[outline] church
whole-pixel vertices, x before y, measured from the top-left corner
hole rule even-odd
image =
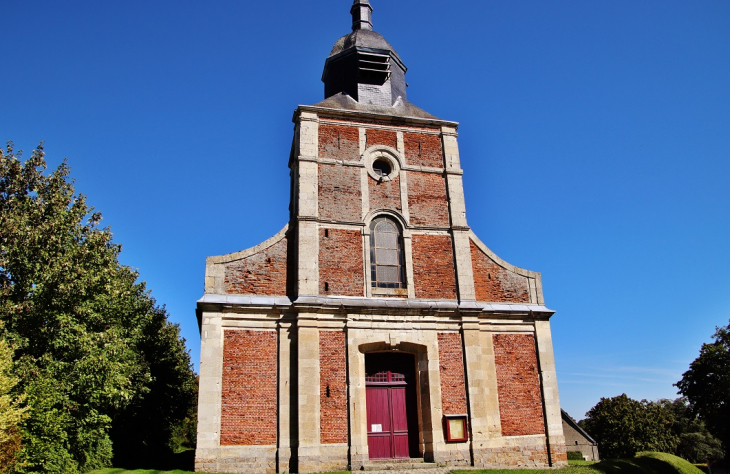
[[[196,305],[201,334],[201,353],[196,470],[205,472],[298,473],[435,465],[491,467],[559,467],[567,463],[550,327],[551,310],[545,306],[540,274],[513,266],[498,257],[474,234],[467,223],[456,122],[437,118],[407,100],[404,61],[384,38],[373,30],[372,7],[368,0],[355,0],[352,9],[352,32],[337,40],[323,67],[324,101],[298,107],[293,115],[295,130],[288,164],[291,176],[289,222],[279,233],[253,248],[206,259],[205,293]]]

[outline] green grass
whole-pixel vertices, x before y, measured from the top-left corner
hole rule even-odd
[[[705,474],[702,470],[685,460],[666,453],[647,452],[638,454],[636,458],[626,459],[603,460],[599,462],[589,461],[569,461],[569,466],[557,470],[529,469],[481,470],[463,470],[453,469],[453,474],[584,474]],[[177,470],[166,471],[154,470],[128,470],[115,468],[92,471],[88,474],[195,474],[191,471]],[[326,474],[346,474],[350,471],[343,471],[339,472]]]
[[[702,471],[684,459],[665,453],[647,452],[638,454],[636,458],[626,459],[604,460],[599,462],[583,461],[569,461],[570,466],[547,472],[558,474],[704,474]],[[454,474],[545,474],[546,470],[534,469],[521,469],[515,470],[508,469],[504,470],[463,471],[455,470],[451,472]]]

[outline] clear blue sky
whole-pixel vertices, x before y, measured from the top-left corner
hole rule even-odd
[[[730,5],[727,0],[435,1],[373,0],[375,29],[388,39],[408,66],[409,100],[438,117],[460,122],[460,144],[469,223],[482,240],[507,262],[542,273],[547,306],[557,311],[552,324],[562,406],[578,419],[601,398],[625,393],[634,398],[676,397],[673,385],[717,327],[730,320]],[[11,140],[27,154],[43,139],[51,166],[68,157],[78,190],[97,208],[123,248],[121,261],[135,268],[181,328],[196,364],[200,353],[194,302],[202,296],[205,257],[242,250],[269,238],[287,223],[288,159],[292,136],[292,113],[298,104],[313,104],[323,99],[322,67],[334,41],[350,30],[349,0],[243,2],[178,0],[106,2],[92,1],[0,0],[2,73],[0,79],[0,141]]]

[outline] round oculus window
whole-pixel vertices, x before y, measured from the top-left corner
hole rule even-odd
[[[388,177],[392,172],[392,168],[391,164],[388,160],[381,158],[374,161],[372,165],[373,171],[377,176],[382,177]]]

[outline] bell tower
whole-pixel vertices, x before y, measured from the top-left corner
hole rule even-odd
[[[391,106],[399,99],[406,100],[405,74],[407,69],[395,51],[381,35],[373,30],[372,13],[373,9],[368,0],[356,0],[351,8],[352,20],[352,32],[337,41],[325,63],[322,79],[325,86],[325,99],[342,92],[362,104]]]

